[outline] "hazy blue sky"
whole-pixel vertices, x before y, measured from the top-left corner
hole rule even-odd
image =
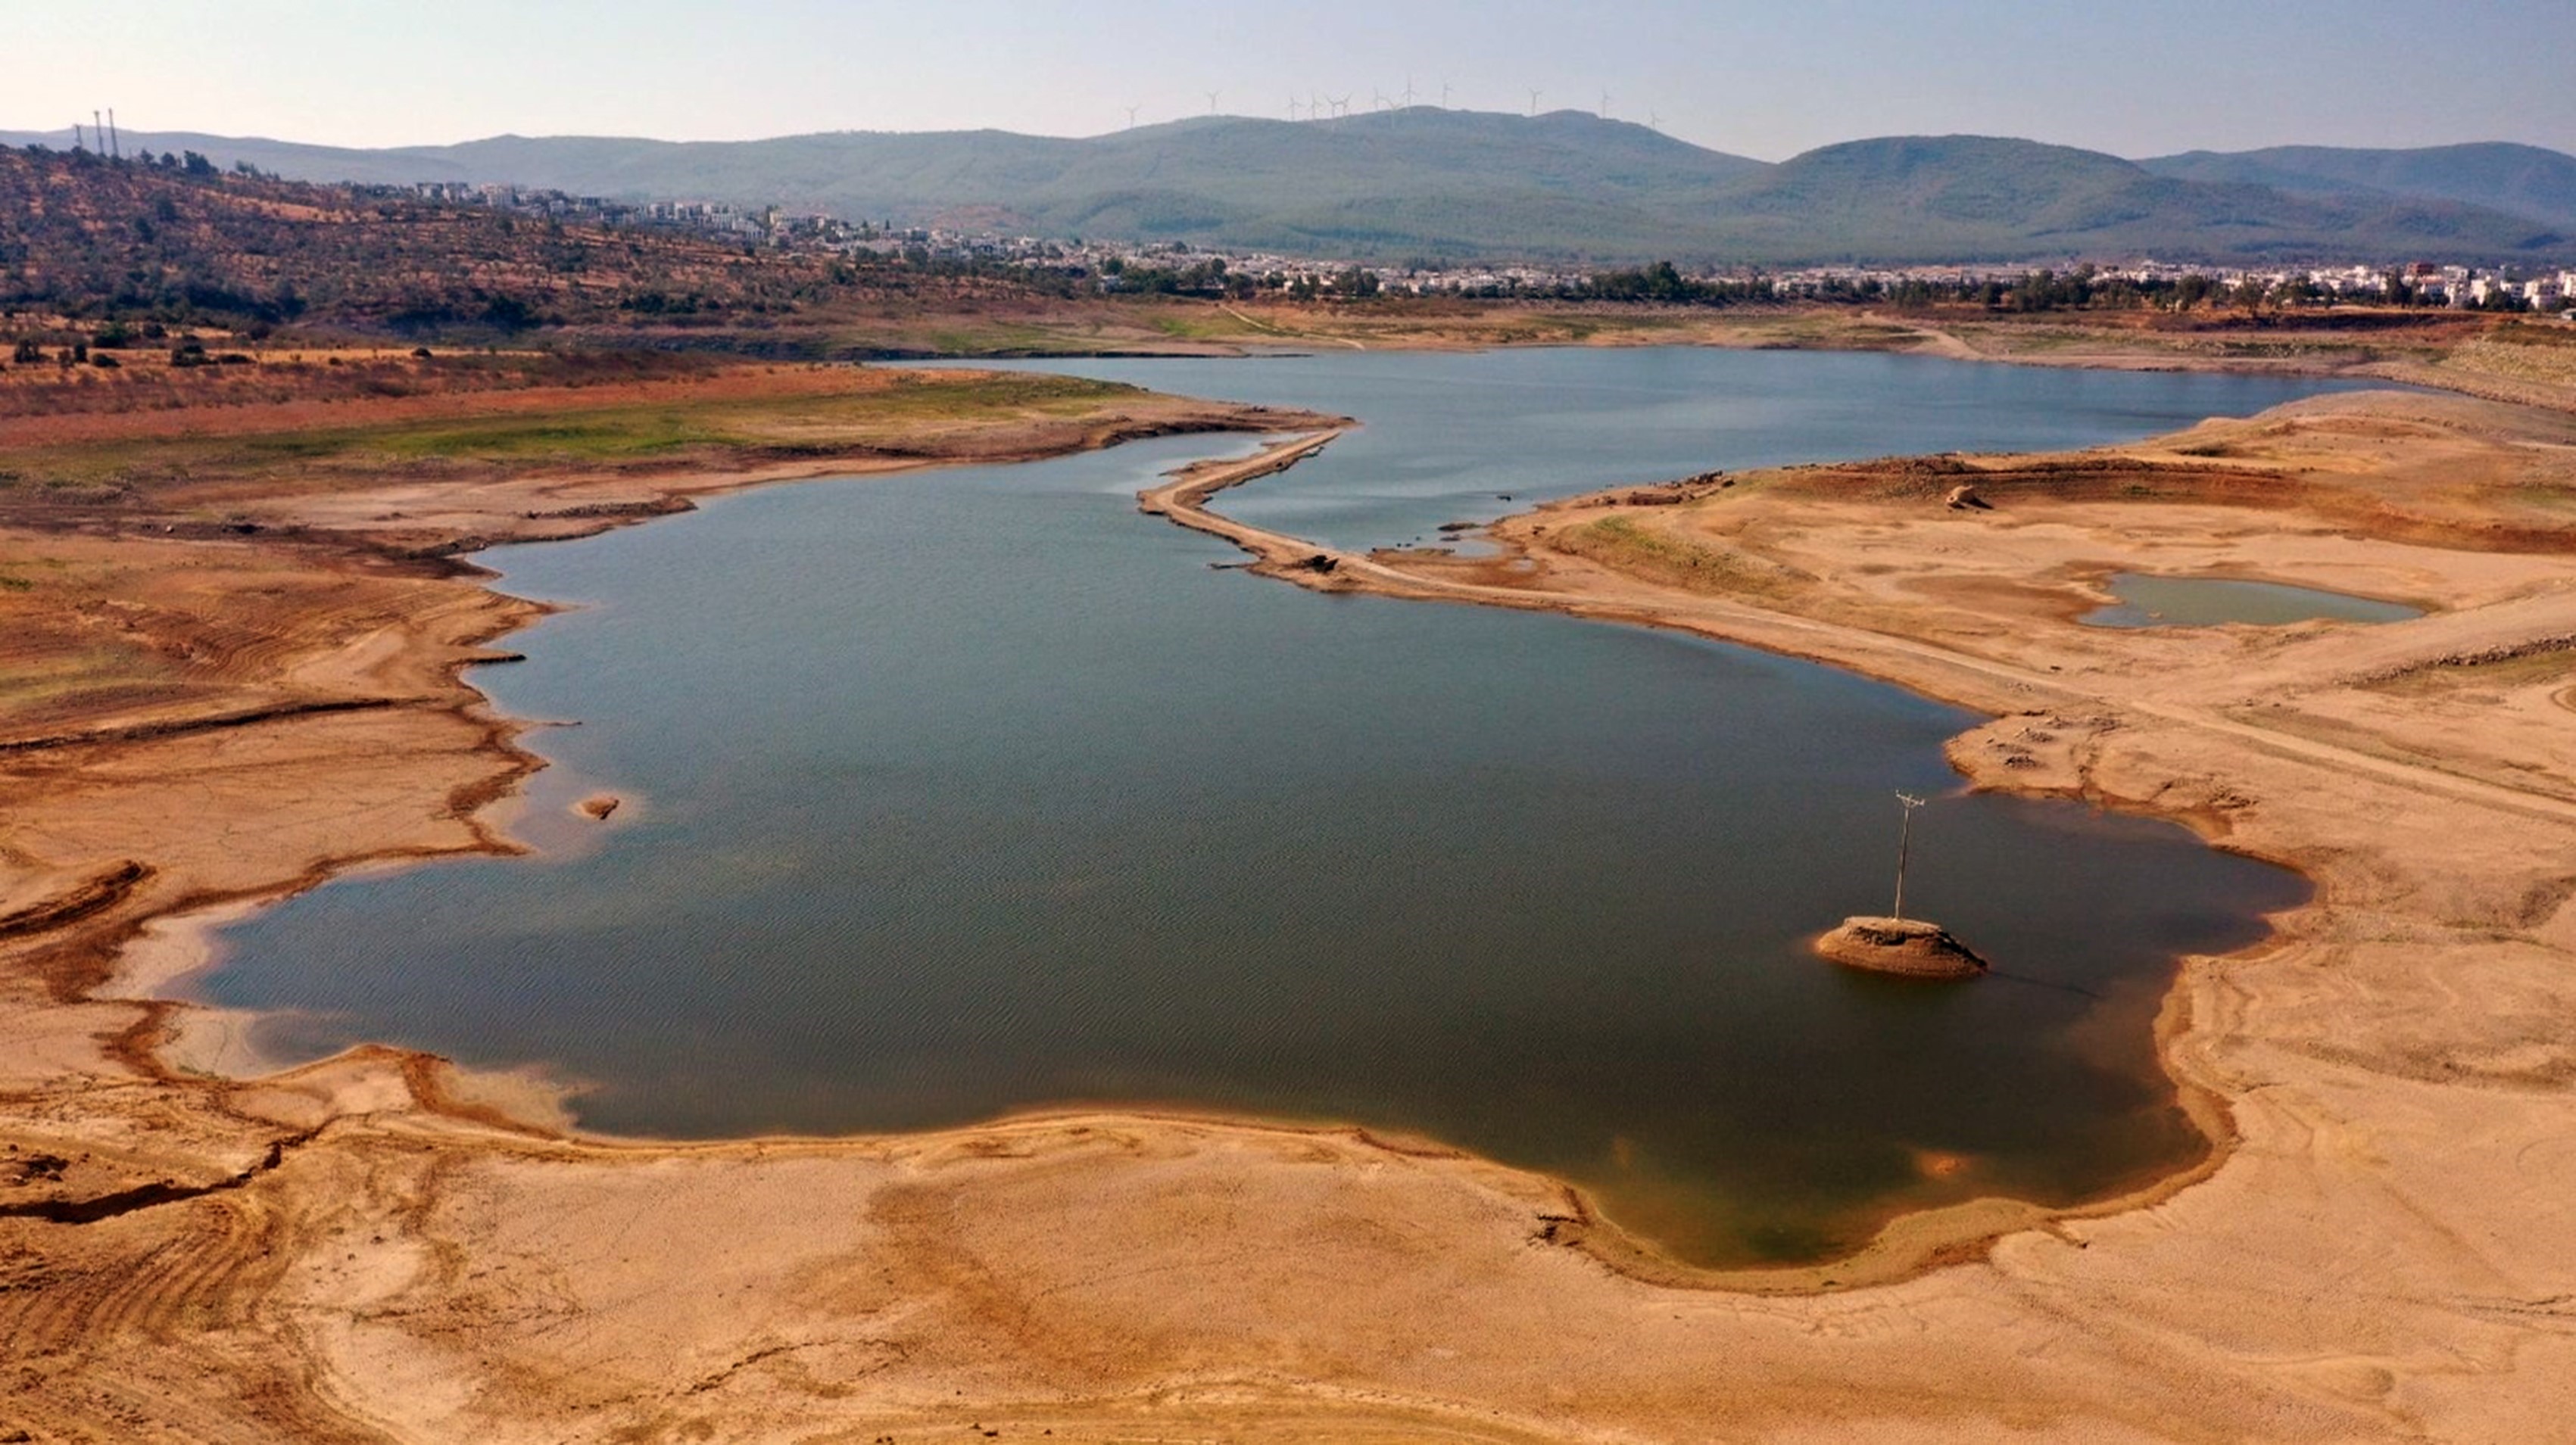
[[[833,129],[915,130],[980,127],[1081,135],[1122,127],[1132,104],[1146,122],[1220,110],[1285,118],[1290,95],[1349,94],[1355,111],[1412,83],[1420,99],[1488,110],[1577,107],[1645,120],[1705,146],[1774,159],[1826,142],[1895,132],[2012,134],[2135,155],[2296,142],[2393,146],[2509,138],[2576,151],[2576,0],[2195,0],[2118,4],[2017,0],[1804,0],[1794,3],[1524,3],[1165,0],[843,0],[441,0],[125,0],[97,6],[6,0],[0,127],[48,129],[112,104],[124,125],[367,145],[459,140],[501,132],[727,139]]]

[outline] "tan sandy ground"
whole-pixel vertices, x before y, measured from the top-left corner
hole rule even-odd
[[[297,556],[165,540],[145,583],[97,582],[97,676],[144,689],[128,713],[0,752],[0,1029],[0,1429],[40,1439],[1905,1439],[2548,1439],[2576,1414],[2576,972],[2576,747],[2563,720],[2576,625],[2574,430],[2560,418],[2458,400],[2335,398],[2145,446],[2115,467],[1971,459],[1992,512],[1945,509],[1955,465],[1817,468],[1653,491],[1655,505],[1554,507],[1497,527],[1500,559],[1341,555],[1229,522],[1201,504],[1317,441],[1157,488],[1145,505],[1252,547],[1265,571],[1315,585],[1648,620],[1838,662],[2000,715],[1952,748],[1980,785],[2073,793],[2171,816],[2313,875],[2320,894],[2255,955],[2191,961],[2168,1013],[2169,1057],[2196,1111],[2233,1146],[2172,1188],[2052,1220],[2006,1202],[1899,1221],[1865,1258],[1769,1279],[1707,1280],[1639,1256],[1552,1183],[1415,1142],[1215,1121],[1088,1114],[886,1139],[631,1146],[560,1136],[506,1086],[377,1049],[267,1079],[170,1077],[147,1049],[176,1011],[92,996],[143,919],[279,890],[337,861],[494,846],[476,808],[518,776],[452,670],[523,611],[401,566],[334,574],[323,622],[197,697],[188,668],[255,652],[259,626],[158,652],[176,682],[116,655],[227,617],[183,605],[189,579],[266,566],[247,593],[295,588]],[[2108,633],[2071,622],[2114,568],[2272,577],[2411,599],[2445,610],[2400,626]],[[20,533],[10,549],[59,549],[63,578],[135,563],[132,537],[95,556]]]

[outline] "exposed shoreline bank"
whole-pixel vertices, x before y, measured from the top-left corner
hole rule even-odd
[[[1786,1291],[1812,1301],[1828,1277],[1842,1293],[1866,1283],[1924,1279],[1925,1268],[1982,1257],[2004,1236],[2091,1244],[2086,1222],[2134,1219],[2235,1160],[2242,1075],[2212,1062],[2250,1002],[2228,974],[2287,956],[2308,958],[2337,925],[2319,910],[2371,911],[2370,875],[2355,871],[2332,838],[2316,868],[2317,900],[2282,922],[2281,935],[2250,953],[2190,963],[2167,996],[2158,1043],[2187,1108],[2220,1146],[2199,1166],[2150,1189],[2073,1211],[1992,1210],[1906,1216],[1886,1232],[1883,1273],[1849,1260],[1797,1280],[1766,1270],[1762,1280],[1673,1274],[1592,1217],[1577,1196],[1531,1196],[1541,1181],[1432,1147],[1399,1146],[1348,1131],[1283,1129],[1187,1116],[1036,1115],[929,1135],[817,1140],[750,1140],[692,1145],[545,1138],[509,1124],[510,1105],[457,1096],[465,1081],[420,1057],[366,1049],[270,1080],[179,1080],[150,1051],[164,1006],[119,1038],[124,1057],[171,1087],[206,1093],[235,1124],[321,1117],[314,1127],[403,1139],[413,1149],[494,1151],[492,1158],[603,1160],[620,1169],[647,1158],[714,1162],[798,1159],[1040,1155],[1098,1135],[1169,1130],[1220,1148],[1315,1148],[1363,1169],[1402,1159],[1528,1203],[1550,1244],[1572,1245],[1642,1284]],[[2341,767],[2368,760],[2381,783],[2417,785],[2419,768],[2336,745],[2295,747],[2205,707],[2137,713],[2106,729],[2085,720],[2102,699],[2048,671],[1823,619],[1772,612],[1721,596],[1655,597],[1614,587],[1547,598],[1529,586],[1430,560],[1341,553],[1235,522],[1204,505],[1221,490],[1289,464],[1330,441],[1332,432],[1301,435],[1237,461],[1203,465],[1143,495],[1144,506],[1252,551],[1258,570],[1312,587],[1534,608],[1691,630],[1824,662],[1984,712],[1996,720],[1953,741],[1950,755],[1975,786],[2075,796],[2180,820],[2231,847],[2294,864],[2315,847],[2267,816],[2290,765]],[[471,830],[491,796],[524,782],[529,760],[500,789],[478,801],[454,793],[442,842],[419,856],[454,850],[456,824]],[[2452,807],[2488,812],[2511,790],[2474,776],[2440,784]],[[480,636],[470,627],[440,638],[457,688],[469,656],[527,618]],[[61,1012],[86,1014],[75,959],[55,959],[53,999]],[[1545,510],[1495,525],[1507,539],[1564,521]],[[2215,737],[2172,758],[2175,731],[2198,728]],[[487,744],[512,750],[515,727],[485,718]],[[71,1051],[84,1024],[67,1020],[45,1049]],[[2229,764],[2249,746],[2260,751],[2253,779]],[[2549,819],[2576,815],[2543,800],[2520,811]],[[2045,743],[2012,742],[2013,728],[2056,731]],[[1515,1428],[1541,1429],[1548,1413],[1529,1405]],[[1541,549],[1546,564],[1575,570],[1582,558]],[[361,1124],[350,1105],[375,1100]],[[2554,911],[2525,930],[2549,928]]]
[[[1873,1236],[1858,1248],[1806,1262],[1750,1268],[1685,1264],[1621,1229],[1580,1186],[1539,1174],[1562,1197],[1570,1217],[1556,1238],[1637,1279],[1686,1288],[1794,1295],[1893,1282],[1967,1258],[2002,1234],[2059,1220],[2122,1212],[2160,1199],[2219,1168],[2231,1139],[2219,1100],[2193,1098],[2163,1056],[2181,973],[2177,970],[2159,1017],[2158,1058],[2180,1106],[2208,1146],[2197,1158],[2144,1184],[2063,1205],[1997,1196],[1930,1208],[1890,1204]],[[328,1059],[299,1063],[264,1054],[250,1040],[257,1016],[172,998],[165,990],[175,980],[219,965],[211,935],[268,903],[348,875],[436,861],[422,855],[340,864],[269,898],[239,898],[141,920],[143,933],[117,956],[116,970],[92,996],[138,1000],[159,1010],[152,1033],[135,1044],[165,1076],[215,1075],[236,1081],[325,1065]],[[1249,456],[1188,462],[1139,495],[1140,510],[1241,546],[1256,558],[1255,571],[1314,588],[1418,600],[1495,600],[1408,588],[1385,562],[1236,521],[1208,507],[1220,494],[1294,468],[1352,430],[1347,425],[1275,440]],[[679,1141],[582,1129],[574,1123],[570,1089],[535,1071],[471,1071],[437,1060],[446,1096],[502,1108],[516,1123],[617,1150],[674,1147]],[[1041,1106],[1011,1111],[968,1128],[1125,1117],[1381,1140],[1385,1132],[1344,1120],[1292,1121],[1220,1110]],[[508,729],[512,778],[472,814],[492,857],[520,856],[532,851],[508,826],[505,812],[526,807],[529,782],[552,765],[516,742],[539,721],[499,717],[478,691],[474,708]],[[1960,697],[1839,661],[1830,647],[1791,651],[1773,650],[1897,686],[1938,702],[1974,707]],[[829,468],[792,467],[716,479],[706,495],[833,473]],[[763,1144],[845,1142],[956,1132],[932,1129],[887,1135],[754,1136]],[[1580,603],[1512,598],[1504,604],[1570,615],[1592,615]],[[1425,1140],[1406,1151],[1466,1158],[1469,1151]],[[511,633],[553,614],[547,604],[521,604],[533,610]],[[1699,635],[1739,642],[1725,631],[1690,626]],[[1632,625],[1671,625],[1643,616],[1611,619]],[[651,518],[641,513],[598,524],[603,528]],[[2239,952],[2249,957],[2271,946],[2268,937]],[[487,650],[511,634],[480,639]],[[397,1045],[361,1045],[409,1055]],[[2295,871],[2294,860],[2265,858]]]
[[[1557,1234],[1634,1277],[1690,1287],[1791,1294],[1888,1281],[1958,1258],[1984,1238],[2047,1219],[2133,1205],[2168,1189],[2164,1177],[2065,1204],[1992,1197],[1940,1206],[1893,1202],[1872,1214],[1872,1229],[1897,1224],[1891,1235],[1795,1264],[1720,1267],[1684,1263],[1622,1230],[1612,1209],[1574,1183],[1540,1174],[1544,1183],[1562,1192],[1567,1219]],[[267,900],[229,900],[199,912],[153,917],[95,997],[141,999],[164,1008],[148,1044],[151,1066],[175,1078],[210,1073],[238,1081],[321,1064],[262,1053],[251,1040],[257,1016],[168,995],[169,981],[210,968],[211,936]],[[1251,536],[1304,578],[1330,585],[1312,564],[1328,554],[1304,539],[1254,529],[1203,508],[1208,498],[1294,467],[1354,429],[1344,425],[1267,442],[1250,455],[1188,462],[1139,497],[1144,510],[1218,536]],[[554,1078],[542,1067],[496,1071],[442,1066],[447,1094],[499,1105],[530,1126],[618,1149],[669,1147],[669,1138],[580,1128],[575,1122],[578,1083]],[[1186,1118],[1193,1122],[1383,1140],[1387,1132],[1344,1119],[1293,1119],[1182,1106],[1067,1103],[1017,1108],[963,1127],[976,1128],[1072,1117]],[[539,809],[529,790],[542,777],[578,793],[589,789],[552,776],[561,766],[535,757],[515,741],[546,723],[511,717],[513,755],[523,764],[515,782],[474,813],[499,857],[538,851],[512,824],[512,817]],[[407,867],[426,858],[356,864],[331,875]],[[1425,1141],[1411,1151],[1449,1157],[1467,1152],[1443,1142]],[[484,639],[477,657],[492,658],[507,643],[506,635]],[[2188,1174],[2205,1167],[2205,1149],[2175,1171]],[[805,1141],[878,1138],[860,1133],[815,1135]],[[765,1143],[788,1143],[805,1136],[767,1135]],[[530,621],[541,620],[555,610],[540,602]],[[579,830],[555,843],[579,845]],[[759,483],[735,477],[725,489]]]

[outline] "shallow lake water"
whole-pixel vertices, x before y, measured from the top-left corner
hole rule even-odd
[[[214,1002],[273,1010],[263,1042],[292,1057],[375,1037],[578,1081],[585,1126],[648,1136],[919,1128],[1072,1103],[1154,1104],[1361,1123],[1421,1133],[1581,1183],[1615,1219],[1686,1259],[1717,1263],[1810,1257],[1858,1243],[1889,1209],[2001,1192],[2062,1202],[2141,1182],[2199,1149],[2155,1060],[2149,1028],[2178,953],[2240,947],[2304,885],[2164,826],[2063,805],[1959,794],[1938,748],[1972,717],[1846,673],[1683,637],[1539,615],[1314,594],[1220,569],[1231,549],[1134,511],[1133,493],[1167,467],[1253,443],[1177,437],[1047,463],[769,488],[598,539],[490,553],[512,591],[576,604],[512,641],[530,661],[476,674],[504,713],[582,724],[532,733],[546,832],[584,840],[536,859],[472,859],[338,881],[231,928],[226,962],[197,985]],[[1398,541],[1504,491],[1520,498],[1757,461],[1940,447],[2056,446],[2145,433],[2319,389],[2275,380],[2017,371],[1875,357],[1582,351],[1238,363],[1084,363],[1072,369],[1363,415],[1367,430],[1222,504],[1341,542]],[[1901,789],[1937,796],[1917,821],[1907,902],[1998,962],[1999,976],[1952,988],[1862,976],[1813,959],[1808,935],[1887,901]],[[560,810],[593,785],[635,800],[608,825],[566,824]]]
[[[2241,415],[2353,384],[2297,378],[2175,373],[2148,375],[1984,364],[1899,355],[1666,348],[1540,348],[1472,354],[1350,353],[1234,359],[1158,358],[1027,361],[1008,366],[1125,381],[1170,392],[1309,409],[1358,418],[1366,424],[1284,482],[1227,494],[1221,509],[1248,522],[1345,548],[1441,543],[1442,523],[1492,520],[1547,497],[1728,469],[1954,451],[2069,449],[2159,434],[2217,415]]]
[[[2118,572],[2107,581],[2118,602],[2086,614],[2080,620],[2088,625],[2122,628],[2208,626],[2226,624],[2282,625],[2313,620],[2386,623],[2422,616],[2422,608],[2331,591],[2270,582]]]

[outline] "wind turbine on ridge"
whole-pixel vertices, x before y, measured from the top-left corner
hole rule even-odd
[[[1533,88],[1529,91],[1530,103],[1529,114],[1534,117],[1538,113],[1537,108],[1540,98],[1544,93],[1542,89]]]
[[[1218,90],[1213,90],[1205,93],[1209,102],[1209,113],[1213,118],[1217,113],[1218,99],[1222,92]]]

